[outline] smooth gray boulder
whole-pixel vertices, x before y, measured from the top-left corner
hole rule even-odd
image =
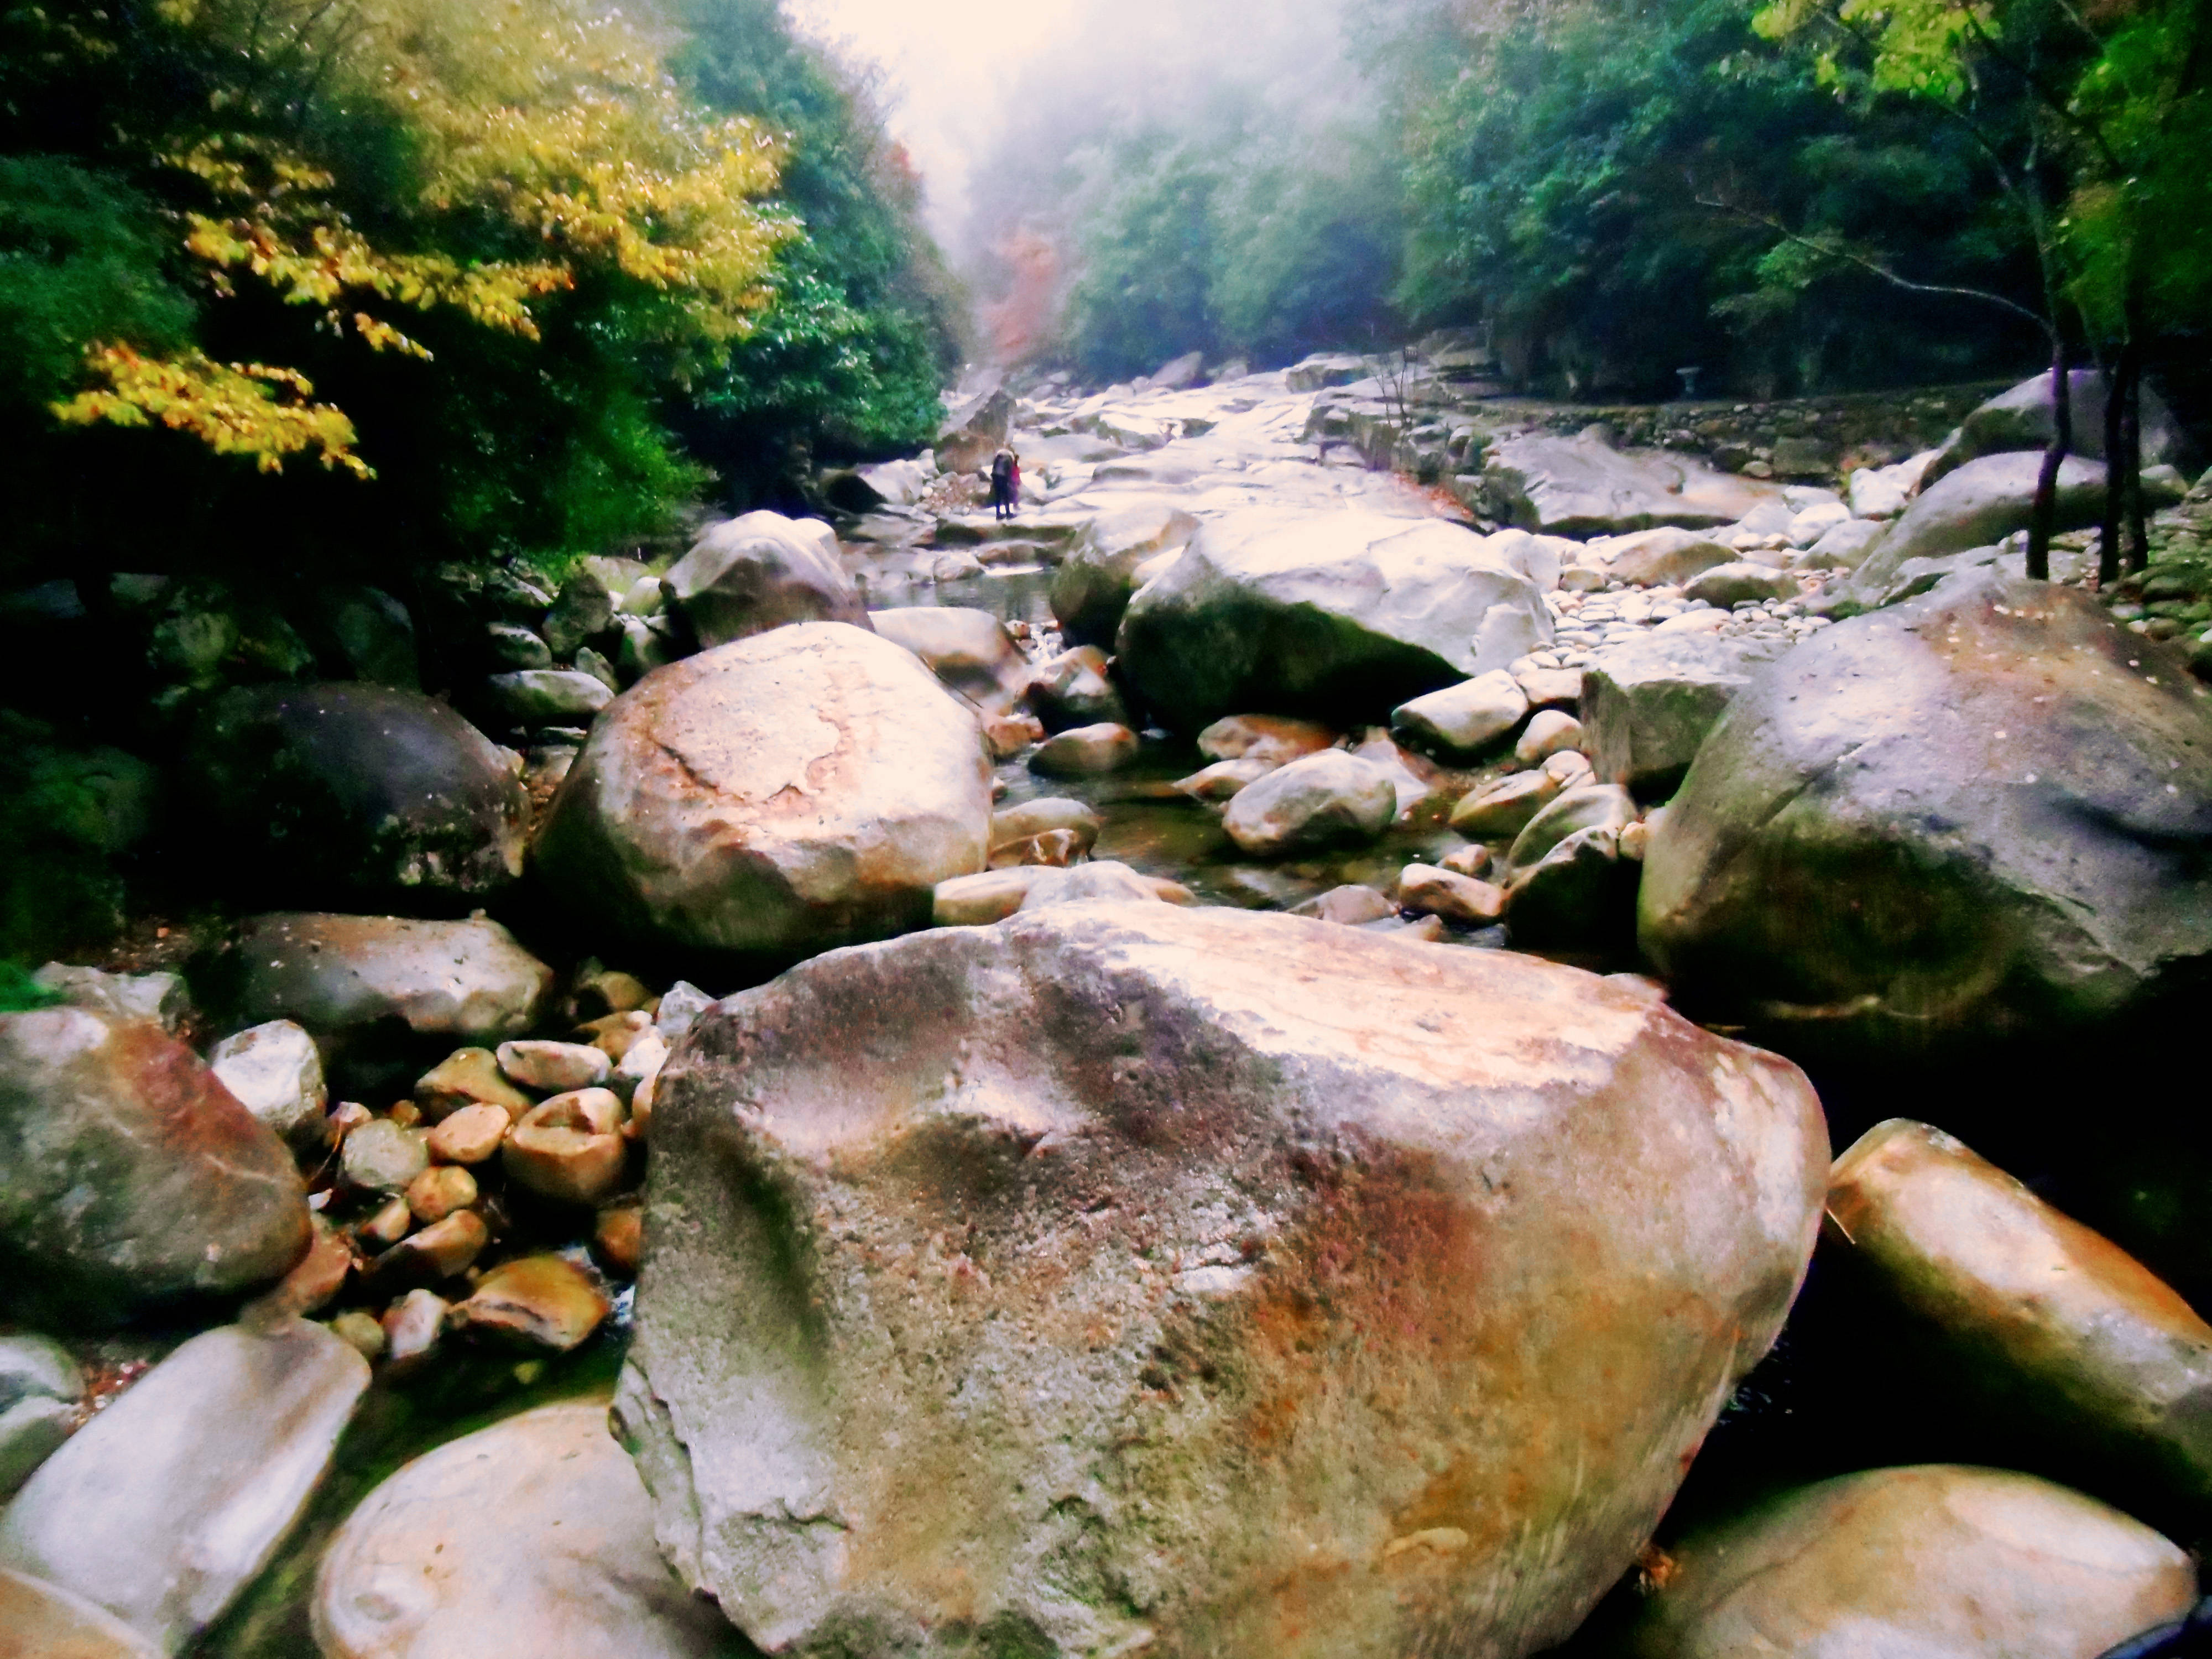
[[[1139,586],[1139,569],[1151,561],[1187,545],[1199,528],[1199,520],[1170,500],[1134,503],[1103,514],[1089,524],[1054,570],[1048,595],[1052,611],[1068,642],[1111,647],[1127,605]]]
[[[1595,550],[1613,556],[1601,568],[1606,577],[1633,586],[1681,585],[1709,569],[1735,562],[1740,557],[1735,550],[1707,537],[1679,528],[1662,528],[1593,543]]]
[[[800,623],[719,647],[659,671],[623,695],[603,717],[557,794],[534,852],[542,878],[575,912],[616,939],[770,959],[787,958],[928,925],[935,884],[984,868],[990,819],[990,773],[975,716],[902,646],[841,623]]]
[[[1709,1528],[1668,1552],[1672,1572],[1646,1602],[1627,1646],[1635,1659],[1741,1659],[1741,1655],[1911,1656],[1912,1659],[1995,1659],[1995,1656],[2094,1656],[2189,1612],[2196,1599],[2196,1570],[2181,1547],[2138,1522],[2086,1496],[2023,1474],[1954,1465],[1867,1470],[1785,1492],[1739,1518]]]
[[[237,889],[287,902],[362,908],[460,908],[508,888],[522,872],[526,798],[509,757],[447,705],[416,693],[359,683],[240,687],[216,699],[197,725],[183,759],[182,783],[196,807],[195,827],[211,870]]]
[[[576,669],[531,669],[493,675],[484,684],[492,714],[512,726],[586,726],[611,700],[615,691],[595,675]]]
[[[1260,857],[1282,856],[1298,851],[1371,840],[1386,830],[1398,812],[1398,783],[1389,769],[1369,760],[1333,748],[1292,761],[1242,788],[1229,802],[1222,825],[1242,851]]]
[[[1600,781],[1624,786],[1643,801],[1662,801],[1678,787],[1706,735],[1759,666],[1778,655],[1782,647],[1770,641],[1705,634],[1657,633],[1601,650],[1585,670],[1580,713],[1587,752]]]
[[[1412,700],[1391,712],[1390,725],[1393,734],[1411,746],[1443,758],[1472,758],[1509,735],[1529,711],[1529,699],[1513,675],[1501,669]]]
[[[1018,908],[1025,912],[1049,905],[1088,902],[1164,902],[1156,884],[1119,861],[1100,860],[1063,869],[1043,870],[1028,884]]]
[[[703,647],[711,647],[795,623],[834,622],[867,628],[866,608],[839,559],[835,533],[819,520],[797,520],[763,510],[709,526],[663,580],[669,598]]]
[[[504,926],[483,918],[450,921],[386,916],[276,912],[241,921],[192,965],[192,975],[208,1003],[234,1025],[290,1018],[322,1039],[394,1026],[433,1043],[449,1038],[447,1047],[494,1042],[524,1034],[538,1023],[554,986],[554,970],[526,951]]]
[[[1644,1543],[1720,1405],[1778,1331],[1811,1249],[1827,1166],[1824,1128],[1810,1086],[1787,1062],[1700,1031],[1645,994],[1524,956],[1428,948],[1298,917],[1139,903],[1063,905],[819,957],[703,1015],[659,1085],[634,1340],[616,1414],[647,1481],[663,1552],[761,1648],[804,1659],[831,1655],[1202,1651],[1222,1659],[1397,1659],[1420,1653],[1528,1654],[1565,1639]]]
[[[1826,532],[1808,549],[1798,564],[1805,568],[1855,569],[1869,557],[1891,528],[1889,522],[1871,518],[1850,519]]]
[[[191,1010],[191,1000],[182,975],[167,971],[133,975],[58,963],[47,963],[31,977],[39,989],[58,995],[63,1001],[112,1019],[155,1021],[173,1033]]]
[[[1412,697],[1508,665],[1552,640],[1552,622],[1537,585],[1468,529],[1438,520],[1394,519],[1367,512],[1251,508],[1207,523],[1174,563],[1130,601],[1118,640],[1119,672],[1168,725],[1192,732],[1225,715],[1257,710],[1330,720],[1341,726],[1380,720]]]
[[[333,1537],[318,1572],[313,1610],[314,1636],[325,1659],[720,1659],[730,1651],[733,1632],[711,1603],[689,1595],[653,1549],[650,1503],[633,1463],[609,1432],[605,1404],[588,1401],[538,1407],[452,1442],[407,1464],[372,1492]]]
[[[872,631],[913,653],[947,688],[977,708],[993,714],[1006,714],[1019,705],[1034,674],[1030,662],[1001,620],[988,611],[965,607],[915,606],[869,611]]]
[[[210,1068],[229,1093],[289,1144],[307,1150],[322,1139],[328,1097],[319,1053],[309,1032],[293,1021],[279,1020],[258,1024],[219,1041],[207,1055]]]
[[[1642,945],[1688,1009],[1756,1029],[1769,1043],[1881,1064],[1935,1048],[2081,1039],[2200,979],[2212,955],[2212,694],[2189,676],[2179,653],[2131,634],[2087,592],[1990,573],[1823,631],[1762,670],[1723,714],[1650,842],[1640,902]]]
[[[1506,440],[1487,451],[1482,475],[1485,487],[1516,527],[1577,538],[1622,533],[1662,527],[1711,528],[1735,523],[1760,501],[1779,492],[1663,452],[1624,453],[1588,436],[1571,438],[1540,434]]]
[[[167,1654],[182,1653],[213,1623],[273,1555],[327,1471],[338,1438],[370,1380],[368,1362],[326,1328],[293,1318],[261,1331],[225,1326],[193,1337],[111,1403],[43,1465],[0,1515],[0,1565],[54,1583],[99,1606]]]
[[[1775,568],[1747,562],[1738,562],[1708,568],[1684,586],[1684,596],[1727,611],[1746,602],[1797,599],[1802,590],[1796,577]]]
[[[1921,477],[1923,489],[1970,462],[1990,455],[2047,449],[2056,426],[2050,374],[2030,378],[1975,408],[1929,462]],[[2105,416],[2109,382],[2101,369],[2072,370],[2069,379],[2073,440],[2070,453],[2088,460],[2105,461]],[[2145,468],[2176,461],[2183,447],[2181,429],[2156,390],[2146,384],[2142,392],[2142,460]]]
[[[310,1235],[305,1188],[283,1142],[237,1102],[190,1048],[151,1022],[111,1022],[79,1008],[53,1008],[0,1016],[0,1262],[8,1269],[0,1295],[45,1322],[77,1328],[118,1322],[142,1311],[205,1297],[238,1297],[283,1275],[307,1249]]]
[[[1907,561],[1936,559],[1993,544],[2030,525],[2043,457],[2034,453],[2002,453],[1973,460],[1923,491],[1861,562],[1844,592],[1866,601],[1889,585]],[[2102,464],[2069,458],[2061,469],[2057,494],[2057,530],[2083,528],[2099,522],[2104,506],[2106,478]]]

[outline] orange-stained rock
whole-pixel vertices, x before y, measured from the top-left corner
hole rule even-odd
[[[624,1114],[620,1099],[605,1089],[586,1089],[555,1097],[534,1109],[514,1127],[502,1147],[502,1163],[509,1179],[545,1197],[572,1203],[593,1204],[614,1192],[625,1171],[626,1144],[620,1133]]]
[[[642,1255],[642,1211],[637,1205],[627,1203],[600,1212],[594,1228],[593,1246],[601,1262],[610,1273],[623,1278],[635,1277]]]
[[[456,1050],[416,1083],[413,1098],[434,1124],[475,1104],[495,1105],[504,1110],[510,1119],[520,1116],[533,1103],[533,1097],[515,1086],[501,1072],[496,1054],[491,1049],[471,1047]]]
[[[1899,1316],[1920,1360],[1936,1368],[1946,1389],[1964,1389],[1984,1412],[2000,1413],[2024,1446],[2203,1509],[2212,1503],[2212,1330],[2176,1291],[2106,1238],[2060,1212],[1948,1134],[1923,1124],[1893,1119],[1873,1128],[1835,1162],[1823,1246]]]
[[[543,1255],[511,1260],[486,1274],[473,1293],[454,1310],[457,1322],[502,1334],[557,1351],[572,1349],[591,1334],[610,1312],[610,1303],[584,1271],[558,1255]]]
[[[313,1242],[307,1254],[273,1287],[241,1310],[241,1322],[256,1325],[291,1316],[317,1313],[336,1298],[356,1262],[351,1243],[319,1215],[312,1215]]]
[[[307,1253],[312,1238],[304,1186],[283,1142],[230,1094],[194,1052],[154,1022],[112,1022],[82,1008],[59,1007],[0,1016],[0,1249],[12,1266],[0,1293],[25,1312],[70,1327],[112,1322],[165,1303],[197,1296],[238,1296],[283,1277]]]
[[[462,1107],[432,1129],[427,1138],[427,1147],[432,1158],[451,1164],[474,1165],[482,1164],[495,1154],[512,1127],[507,1109],[489,1103]]]
[[[433,1166],[410,1182],[404,1196],[416,1221],[427,1224],[441,1221],[458,1211],[470,1207],[476,1203],[479,1193],[475,1177],[465,1169],[449,1164]]]
[[[908,650],[844,623],[798,623],[700,653],[650,674],[605,711],[556,798],[534,853],[553,890],[617,938],[779,960],[927,925],[935,883],[984,868],[991,781],[975,717]]]
[[[1937,1464],[1863,1471],[1793,1491],[1670,1552],[1670,1569],[1630,1638],[1637,1659],[1749,1659],[1750,1656],[1934,1659],[2092,1656],[2187,1613],[2196,1598],[2195,1567],[2180,1547],[2140,1522],[2086,1496],[2021,1474]]]
[[[659,1080],[635,1336],[617,1405],[672,1561],[763,1649],[802,1656],[847,1651],[855,1629],[918,1659],[972,1650],[977,1630],[1015,1631],[1035,1656],[1137,1650],[1164,1659],[1401,1659],[1418,1653],[1517,1656],[1565,1638],[1648,1538],[1723,1400],[1777,1333],[1812,1248],[1829,1156],[1817,1101],[1793,1066],[1702,1031],[1642,994],[1531,957],[1407,945],[1320,921],[1216,908],[1067,905],[819,957],[700,1017]]]
[[[162,1650],[99,1607],[64,1589],[27,1575],[0,1568],[0,1659],[159,1659]]]

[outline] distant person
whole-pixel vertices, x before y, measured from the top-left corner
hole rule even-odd
[[[1017,514],[1020,488],[1020,473],[1018,455],[1010,448],[1001,448],[994,457],[990,471],[990,501],[996,519],[1001,522],[1011,520]]]

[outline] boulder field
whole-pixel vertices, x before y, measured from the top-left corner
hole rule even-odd
[[[822,957],[702,1018],[659,1085],[636,1335],[616,1406],[671,1560],[763,1648],[787,1654],[967,1653],[981,1642],[1039,1654],[1394,1655],[1431,1650],[1528,1653],[1566,1636],[1648,1535],[1723,1401],[1778,1329],[1813,1243],[1827,1158],[1818,1103],[1789,1064],[1697,1030],[1644,994],[1529,958],[1408,946],[1323,922],[1159,905],[1074,903]],[[1629,1187],[1666,1201],[1593,1202]]]

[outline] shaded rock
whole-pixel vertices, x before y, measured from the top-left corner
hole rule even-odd
[[[192,968],[209,1002],[236,1024],[291,1018],[323,1039],[392,1025],[422,1039],[497,1041],[535,1025],[555,981],[552,970],[524,951],[503,926],[483,918],[449,921],[301,913],[276,913],[242,921]]]
[[[191,1010],[191,1000],[183,980],[177,973],[158,972],[135,975],[110,973],[91,968],[49,962],[32,975],[33,985],[70,1004],[116,1021],[152,1020],[173,1033]]]
[[[1299,850],[1371,839],[1383,833],[1397,814],[1397,788],[1390,774],[1382,767],[1340,750],[1330,750],[1306,757],[1279,768],[1239,792],[1229,803],[1222,824],[1241,849],[1256,856],[1279,856]]]
[[[1011,712],[1022,699],[1033,673],[1030,663],[1001,621],[988,611],[956,607],[924,606],[871,611],[868,616],[874,632],[914,653],[948,688],[980,709],[1000,715]]]
[[[89,1601],[30,1576],[0,1568],[0,1654],[9,1659],[155,1659],[163,1650]]]
[[[182,769],[210,865],[237,889],[327,904],[459,906],[507,887],[522,872],[526,796],[504,754],[447,706],[417,694],[362,684],[244,686],[217,698],[196,726]]]
[[[1132,599],[1119,636],[1119,669],[1138,695],[1172,727],[1194,732],[1240,708],[1353,720],[1378,720],[1415,696],[1506,665],[1552,639],[1552,623],[1535,583],[1505,563],[1472,532],[1440,520],[1398,520],[1366,513],[1247,509],[1207,523],[1170,568]]]
[[[1079,646],[1036,667],[1026,698],[1048,731],[1056,732],[1103,723],[1130,725],[1130,715],[1121,693],[1107,677],[1108,659],[1097,647]]]
[[[1558,795],[1564,786],[1559,778],[1544,770],[1528,770],[1510,775],[1486,789],[1465,796],[1455,809],[1449,821],[1451,829],[1470,838],[1510,840]]]
[[[340,1150],[339,1175],[343,1185],[358,1190],[390,1194],[402,1192],[429,1166],[427,1132],[378,1117],[348,1132]]]
[[[1947,1133],[1923,1124],[1893,1119],[1869,1131],[1835,1162],[1823,1249],[1881,1302],[1888,1340],[1905,1345],[1927,1387],[1967,1396],[1979,1422],[2001,1421],[2036,1467],[2055,1474],[2064,1468],[2201,1514],[2212,1494],[2212,1330],[2172,1288],[2106,1238],[2060,1212]]]
[[[1009,1630],[1036,1656],[1124,1650],[1151,1632],[1198,1632],[1221,1659],[1535,1650],[1565,1637],[1644,1543],[1729,1389],[1778,1330],[1812,1244],[1826,1154],[1812,1091],[1786,1063],[1703,1033],[1639,993],[1508,952],[1416,950],[1358,929],[1216,908],[1055,906],[986,930],[945,930],[816,959],[707,1016],[666,1085],[657,1127],[635,1334],[616,1409],[648,1484],[663,1550],[759,1645],[800,1656],[868,1650],[949,1655]],[[1610,1190],[1670,1193],[1668,1205],[1590,1200]],[[835,1514],[838,1527],[793,1527],[792,1516]]]
[[[265,1565],[310,1498],[370,1377],[360,1354],[324,1328],[294,1319],[258,1333],[227,1326],[194,1336],[112,1402],[42,1466],[0,1516],[0,1566],[37,1576],[99,1605],[165,1652],[187,1649]]]
[[[1174,782],[1173,788],[1198,800],[1216,803],[1228,801],[1244,788],[1276,769],[1276,762],[1248,758],[1217,762]]]
[[[1832,1045],[1870,1062],[1934,1046],[2066,1036],[2142,1008],[2202,974],[2212,938],[2212,695],[2081,592],[1990,574],[1927,599],[1829,628],[1760,672],[1708,736],[1648,850],[1641,906],[1642,946],[1687,1006],[1760,1029],[1773,1043]]]
[[[833,622],[868,628],[866,609],[838,557],[834,532],[819,520],[795,520],[771,512],[755,512],[709,526],[664,579],[665,592],[702,647],[710,648],[792,623]]]
[[[410,1291],[388,1308],[382,1318],[382,1330],[389,1370],[399,1375],[419,1367],[440,1346],[452,1305],[430,1290],[419,1287]]]
[[[642,1210],[635,1203],[621,1203],[599,1212],[594,1224],[592,1248],[595,1257],[610,1273],[621,1278],[634,1278],[642,1257]]]
[[[1371,887],[1358,884],[1346,884],[1333,888],[1293,908],[1289,914],[1343,926],[1359,927],[1395,918],[1399,907],[1382,893]]]
[[[1656,632],[1645,637],[1601,650],[1587,670],[1581,713],[1587,750],[1598,780],[1626,787],[1641,799],[1662,800],[1678,787],[1703,740],[1755,671],[1779,653],[1780,647],[1756,640]]]
[[[1100,775],[1121,769],[1136,760],[1139,742],[1135,733],[1124,726],[1108,722],[1066,730],[1043,742],[1029,758],[1029,769],[1044,777],[1071,778]]]
[[[610,1304],[584,1271],[559,1255],[542,1255],[510,1260],[486,1274],[473,1293],[455,1309],[455,1322],[477,1329],[495,1333],[560,1352],[573,1349],[590,1336],[611,1310]]]
[[[1275,766],[1334,747],[1339,738],[1337,730],[1311,722],[1261,714],[1227,716],[1206,727],[1195,739],[1200,752],[1213,760],[1255,759]]]
[[[1050,905],[1091,901],[1158,902],[1163,902],[1154,883],[1119,861],[1100,860],[1070,868],[1043,871],[1029,886],[1018,908],[1024,912]]]
[[[1587,783],[1568,787],[1534,817],[1514,840],[1505,861],[1508,868],[1516,872],[1533,866],[1571,835],[1588,830],[1601,830],[1617,834],[1637,818],[1635,803],[1626,790],[1615,786]]]
[[[477,1204],[479,1195],[477,1182],[466,1169],[452,1164],[437,1164],[410,1182],[404,1195],[416,1222],[430,1227]]]
[[[1067,551],[1053,575],[1048,596],[1053,614],[1070,643],[1111,647],[1127,606],[1141,583],[1139,567],[1188,544],[1200,526],[1197,519],[1170,501],[1139,502],[1098,515]]]
[[[356,1261],[352,1243],[318,1213],[312,1216],[313,1237],[308,1251],[275,1286],[243,1307],[239,1322],[258,1328],[275,1320],[319,1312],[337,1297],[353,1272]]]
[[[498,670],[507,672],[550,670],[553,667],[552,652],[543,638],[530,629],[510,623],[491,623],[485,629],[487,654]]]
[[[1736,550],[1715,540],[1679,529],[1661,529],[1607,544],[1615,555],[1605,569],[1609,577],[1633,586],[1681,585],[1709,570],[1737,561]]]
[[[1927,464],[1923,475],[1923,487],[1929,487],[1975,459],[1996,454],[2047,449],[2056,426],[2050,374],[2033,376],[1977,407]],[[2069,374],[2073,438],[2070,453],[2089,460],[2106,460],[2104,416],[2109,384],[2102,370],[2081,369]],[[2146,384],[2142,390],[2142,460],[2145,468],[2177,460],[2182,446],[2180,428],[2154,388]]]
[[[587,565],[576,570],[562,586],[558,596],[544,619],[541,630],[554,658],[565,660],[574,658],[587,641],[611,629],[622,592],[614,591]]]
[[[781,959],[927,924],[936,883],[984,867],[990,806],[989,775],[973,715],[904,648],[841,623],[799,623],[692,657],[639,683],[603,717],[555,801],[535,852],[542,874],[570,906],[617,938]]]
[[[697,1016],[714,1005],[715,999],[686,981],[678,980],[662,995],[655,1016],[655,1028],[671,1046],[680,1041]]]
[[[726,1651],[731,1632],[712,1605],[688,1595],[653,1549],[649,1501],[631,1462],[609,1434],[604,1404],[582,1401],[537,1408],[450,1443],[406,1465],[368,1495],[333,1538],[317,1577],[313,1610],[314,1638],[326,1659],[714,1659]]]
[[[1672,1554],[1674,1571],[1662,1589],[1649,1600],[1631,1646],[1638,1659],[1721,1659],[1750,1654],[1910,1654],[1917,1659],[1988,1659],[1996,1655],[2094,1655],[2188,1611],[2195,1600],[2195,1570],[2179,1547],[2131,1518],[2080,1494],[2020,1474],[1934,1464],[1850,1474],[1788,1492],[1741,1518],[1688,1540]]]
[[[1936,558],[1992,544],[2029,526],[2043,458],[2034,453],[2006,454],[1976,459],[1925,490],[1859,564],[1845,592],[1862,597],[1886,586],[1908,561]],[[2102,464],[2070,459],[2062,466],[2057,493],[2057,530],[2084,528],[2100,522],[2106,484]]]
[[[1553,756],[1579,749],[1584,741],[1583,727],[1577,718],[1560,710],[1543,710],[1532,717],[1513,748],[1515,759],[1522,767],[1537,766]]]
[[[211,1071],[230,1094],[289,1145],[313,1148],[325,1140],[327,1094],[319,1052],[306,1029],[289,1020],[276,1020],[252,1027],[218,1042],[207,1056]]]
[[[1501,669],[1401,704],[1390,716],[1391,729],[1402,741],[1428,752],[1451,758],[1472,757],[1506,735],[1528,714],[1529,701],[1513,675]]]
[[[463,1209],[444,1216],[398,1242],[372,1261],[365,1276],[370,1293],[380,1298],[433,1285],[465,1273],[489,1242],[487,1224],[475,1212]],[[465,1170],[444,1170],[428,1172],[429,1176],[465,1176]]]
[[[71,1326],[106,1322],[188,1297],[235,1297],[283,1276],[309,1247],[305,1188],[282,1141],[234,1099],[191,1049],[149,1022],[111,1023],[79,1008],[55,1008],[0,1016],[0,1256],[10,1267],[8,1295],[20,1305]]]
[[[1435,866],[1413,865],[1402,871],[1398,882],[1398,902],[1405,910],[1484,927],[1497,921],[1504,911],[1505,892],[1489,882]]]
[[[77,1408],[74,1401],[44,1395],[27,1395],[0,1406],[0,1503],[13,1496],[33,1472],[66,1441],[76,1425]]]
[[[611,702],[616,691],[600,678],[577,669],[540,669],[491,675],[484,685],[493,714],[514,726],[586,726]]]
[[[1607,825],[1573,830],[1528,864],[1513,866],[1511,882],[1504,895],[1515,945],[1537,948],[1583,949],[1627,944],[1633,933],[1639,866],[1622,857],[1620,844],[1622,830]]]
[[[1801,587],[1795,575],[1763,565],[1742,562],[1709,568],[1686,586],[1685,597],[1726,610],[1746,602],[1799,598]]]
[[[1492,445],[1485,458],[1483,483],[1504,516],[1522,529],[1579,538],[1662,527],[1712,527],[1734,523],[1767,494],[1751,484],[1669,453],[1625,453],[1587,437],[1566,438],[1537,433]]]

